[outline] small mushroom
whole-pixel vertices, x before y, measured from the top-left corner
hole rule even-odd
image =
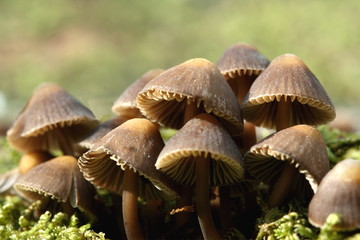
[[[1,175],[0,176],[0,193],[3,193],[11,189],[16,181],[17,181],[19,177],[25,174],[31,169],[36,166],[54,157],[49,153],[44,151],[34,151],[23,154],[20,159],[17,167]]]
[[[14,148],[22,152],[28,152],[38,150],[49,151],[60,150],[65,154],[73,155],[77,154],[78,148],[77,141],[87,134],[98,125],[98,121],[90,110],[59,86],[53,83],[43,83],[36,89],[24,107],[7,133],[7,139]]]
[[[271,193],[267,203],[269,207],[279,206],[284,200],[290,196],[298,196],[304,200],[309,200],[316,190],[318,185],[325,174],[329,171],[330,167],[325,144],[319,131],[311,126],[302,124],[287,128],[272,134],[255,145],[245,154],[245,167],[251,175],[263,182],[271,186]]]
[[[165,193],[170,196],[176,197],[178,196],[176,184],[157,171],[154,165],[159,153],[163,147],[164,143],[160,135],[158,128],[155,124],[144,118],[134,118],[125,122],[108,133],[79,158],[79,166],[86,179],[97,186],[118,194],[122,195],[123,205],[123,218],[126,234],[129,239],[144,239],[138,217],[137,198],[139,194],[139,189],[150,192],[154,195],[147,197],[159,196]],[[150,181],[153,184],[146,184]]]
[[[114,103],[112,107],[112,111],[119,116],[128,117],[128,119],[133,118],[139,118],[143,117],[136,105],[136,98],[138,94],[147,83],[164,71],[163,69],[152,69],[154,70],[150,70],[143,74],[143,75],[127,88],[125,90],[121,95]]]
[[[308,219],[311,224],[317,227],[322,227],[325,223],[327,218],[331,213],[335,213],[339,214],[341,218],[341,222],[333,226],[336,231],[344,231],[359,230],[360,228],[360,161],[352,159],[345,159],[336,164],[325,176],[322,180],[318,188],[309,205],[308,212]]]
[[[181,128],[191,117],[203,112],[211,113],[219,119],[229,131],[233,135],[241,135],[243,128],[243,122],[239,105],[234,94],[219,70],[214,64],[207,60],[202,58],[195,58],[173,67],[165,71],[150,81],[140,92],[137,98],[137,105],[144,116],[162,126],[177,129]]]
[[[246,120],[262,127],[280,130],[293,125],[300,124],[318,125],[327,123],[335,118],[335,109],[329,97],[319,81],[300,58],[292,54],[284,54],[275,58],[253,83],[242,105],[243,113]]]
[[[240,104],[241,104],[246,95],[249,90],[251,85],[255,80],[266,68],[269,65],[270,61],[264,56],[253,46],[249,44],[245,43],[236,43],[225,50],[225,51],[216,64],[219,69],[224,76],[236,95]]]
[[[224,186],[234,184],[242,180],[244,172],[242,161],[242,156],[232,139],[230,135],[212,115],[204,113],[194,117],[190,120],[169,140],[160,154],[154,166],[175,181],[182,185],[195,186],[196,198],[196,208],[201,229],[205,239],[220,239],[220,236],[215,227],[210,213],[209,192],[209,187],[215,185]]]
[[[60,156],[47,161],[31,169],[25,174],[18,179],[14,186],[15,190],[22,196],[30,201],[41,200],[45,201],[51,199],[61,203],[64,211],[70,214],[74,213],[74,208],[78,208],[85,213],[92,215],[96,215],[96,208],[94,210],[96,190],[89,182],[85,180],[79,169],[77,162],[77,159],[72,156]]]

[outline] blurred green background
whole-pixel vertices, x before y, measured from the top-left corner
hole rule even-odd
[[[59,84],[84,103],[100,118],[112,115],[110,110],[113,103],[126,87],[148,70],[155,68],[168,68],[194,57],[203,57],[215,63],[226,48],[237,42],[246,42],[253,45],[270,60],[283,53],[292,53],[302,58],[319,79],[338,109],[346,108],[356,112],[360,101],[360,58],[360,23],[359,19],[360,1],[337,1],[333,0],[323,1],[252,1],[230,0],[226,1],[204,0],[134,0],[102,1],[98,0],[66,1],[43,0],[27,1],[0,0],[0,121],[5,122],[13,120],[33,91],[41,82],[55,82]]]

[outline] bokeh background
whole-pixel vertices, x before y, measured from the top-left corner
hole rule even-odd
[[[274,1],[210,0],[111,0],[107,1],[93,0],[64,0],[60,1],[50,0],[25,1],[0,0],[0,123],[5,125],[14,119],[33,91],[42,82],[56,82],[79,99],[93,111],[99,119],[111,116],[111,106],[124,89],[149,69],[160,68],[166,69],[191,58],[202,57],[215,63],[227,47],[238,42],[247,42],[257,47],[260,52],[271,60],[277,56],[286,53],[292,53],[302,58],[324,86],[338,110],[338,115],[359,124],[360,82],[360,1],[354,0],[335,1],[335,0]]]

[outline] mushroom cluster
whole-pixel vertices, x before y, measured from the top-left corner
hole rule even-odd
[[[263,197],[267,208],[278,207],[287,202],[296,199],[310,205],[310,222],[318,226],[323,223],[326,216],[317,216],[313,214],[323,202],[321,195],[327,184],[325,180],[330,167],[325,143],[316,126],[327,123],[335,118],[335,109],[325,90],[316,77],[299,57],[293,54],[283,54],[270,61],[250,44],[238,43],[227,48],[216,64],[204,58],[193,58],[166,70],[156,69],[148,71],[126,89],[114,103],[111,109],[115,116],[101,123],[93,116],[90,110],[55,84],[42,84],[34,93],[7,134],[8,141],[26,156],[33,156],[39,163],[28,163],[28,172],[18,171],[19,177],[7,177],[18,193],[27,199],[54,199],[63,203],[64,211],[71,213],[74,207],[90,212],[96,217],[100,213],[89,206],[97,204],[94,197],[101,190],[106,191],[113,200],[119,236],[129,239],[185,239],[191,234],[207,239],[218,239],[235,229],[245,230],[238,222],[238,210],[250,204],[257,205],[256,198]],[[262,140],[256,137],[257,126],[276,130]],[[160,135],[161,129],[175,129],[175,134],[165,141]],[[266,193],[258,196],[247,197],[262,186],[266,186]],[[353,229],[354,219],[345,219],[344,228]],[[249,238],[254,236],[252,231],[244,231]],[[358,211],[356,218],[355,228],[359,228]],[[343,172],[339,172],[333,181],[337,181]],[[241,187],[240,196],[233,193]],[[349,209],[338,208],[341,214]],[[19,169],[25,168],[22,160]],[[325,215],[329,214],[334,210],[330,209]]]

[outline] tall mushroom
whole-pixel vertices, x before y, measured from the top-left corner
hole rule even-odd
[[[219,69],[233,90],[238,100],[239,104],[241,104],[248,92],[252,84],[255,80],[266,68],[269,65],[270,61],[264,56],[252,45],[245,43],[236,43],[225,50],[225,51],[216,64]],[[236,141],[240,147],[245,152],[253,145],[257,142],[255,125],[249,122],[244,122],[244,134],[240,139],[236,139]]]
[[[182,127],[186,122],[199,113],[207,112],[217,117],[220,122],[227,128],[232,135],[241,135],[243,131],[243,122],[240,107],[233,92],[218,68],[214,64],[207,60],[202,58],[194,58],[173,67],[165,71],[148,83],[140,92],[137,98],[137,105],[140,110],[146,117],[162,126],[169,128],[178,129]],[[178,203],[178,207],[182,207],[192,205],[192,190],[184,186]],[[177,226],[185,224],[190,219],[187,213],[179,213],[177,216]]]
[[[360,177],[360,161],[352,159],[345,159],[336,164],[325,176],[322,180],[317,191],[309,204],[308,215],[309,222],[316,227],[320,227],[324,225],[328,216],[332,213],[340,214],[341,222],[335,225],[334,228],[339,231],[349,231],[351,230],[360,229]]]
[[[220,236],[216,229],[210,214],[209,195],[209,186],[219,185],[223,186],[237,183],[243,179],[244,170],[242,164],[242,156],[229,134],[213,116],[204,113],[194,117],[185,124],[167,143],[157,159],[155,166],[172,179],[182,185],[195,185],[196,199],[196,208],[201,229],[205,239],[220,239]]]
[[[7,133],[7,139],[14,148],[22,152],[28,152],[36,150],[50,151],[57,150],[61,150],[64,154],[73,155],[79,154],[79,147],[77,142],[84,136],[97,126],[98,122],[91,111],[76,99],[55,83],[43,83],[34,91],[31,97],[26,104]]]
[[[149,181],[141,181],[146,179],[151,181],[151,192],[158,195],[165,194],[175,197],[177,196],[177,187],[173,182],[157,171],[154,165],[157,157],[164,145],[157,126],[144,118],[134,118],[125,122],[108,133],[79,158],[79,166],[85,178],[96,186],[103,188],[115,193],[122,195],[123,205],[123,218],[126,234],[128,239],[144,239],[145,237],[141,229],[138,215],[137,198],[139,194],[139,187]]]
[[[329,171],[330,167],[325,144],[319,131],[315,128],[311,126],[302,124],[290,127],[277,132],[270,135],[252,147],[249,152],[245,154],[245,166],[251,175],[263,182],[270,185],[270,196],[267,203],[269,207],[279,206],[282,202],[290,196],[299,196],[304,200],[309,200],[316,190],[318,185],[325,174]],[[283,170],[288,168],[288,171]]]

